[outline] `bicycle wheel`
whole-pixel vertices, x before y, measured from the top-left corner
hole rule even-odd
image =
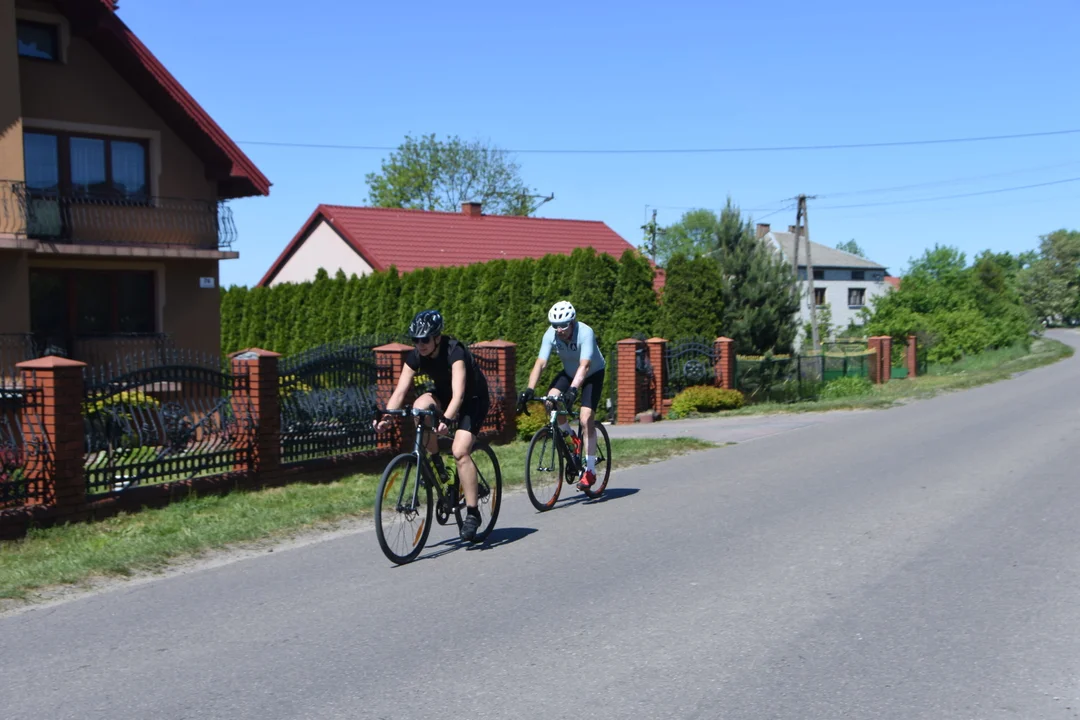
[[[487,443],[475,442],[471,457],[477,469],[478,498],[478,506],[481,516],[481,523],[472,542],[483,542],[494,528],[501,508],[502,482],[501,471],[496,455]],[[461,528],[467,510],[463,499],[455,508],[458,529]]]
[[[396,457],[387,465],[382,475],[375,501],[375,523],[378,542],[386,557],[396,564],[405,564],[415,559],[423,549],[431,529],[433,507],[431,486],[427,481],[422,481],[415,502],[413,497],[418,474],[415,455],[405,453]]]
[[[547,425],[539,429],[533,436],[528,447],[525,462],[525,484],[530,501],[539,512],[544,512],[555,506],[561,492],[564,469],[563,457],[558,451],[551,426]]]
[[[606,489],[611,472],[610,461],[611,454],[610,441],[605,426],[599,421],[594,421],[594,426],[596,430],[596,458],[594,471],[596,476],[596,482],[591,488],[583,491],[588,498],[598,498]]]

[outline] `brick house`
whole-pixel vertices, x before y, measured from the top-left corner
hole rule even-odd
[[[483,214],[481,203],[463,203],[461,213],[385,208],[319,205],[263,276],[257,286],[310,281],[322,267],[332,276],[340,269],[348,276],[361,276],[395,266],[400,273],[426,267],[459,266],[499,259],[539,258],[550,253],[569,254],[578,247],[590,247],[619,259],[626,250],[637,249],[602,222]]]
[[[93,363],[114,357],[118,350],[156,347],[166,335],[176,346],[217,354],[220,348],[218,262],[239,257],[230,247],[235,234],[226,200],[269,194],[270,182],[119,18],[115,0],[0,0],[0,223],[0,352],[8,351],[0,362],[23,359],[14,355],[50,352]]]

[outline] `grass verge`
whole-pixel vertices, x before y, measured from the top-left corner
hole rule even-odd
[[[95,523],[76,524],[31,531],[25,539],[0,545],[0,598],[27,599],[32,591],[59,585],[74,585],[103,576],[126,576],[163,569],[172,561],[195,558],[230,546],[257,541],[281,539],[299,532],[317,530],[343,520],[370,517],[379,477],[375,475],[355,475],[340,481],[318,485],[296,484],[280,488],[188,499],[162,508],[121,515]],[[667,439],[612,439],[613,471],[717,446],[694,438]],[[526,443],[521,441],[495,447],[506,488],[523,484]],[[617,476],[612,476],[612,486],[618,486]]]
[[[949,365],[934,365],[929,367],[926,375],[909,379],[893,380],[883,385],[875,385],[869,394],[843,398],[792,403],[761,403],[722,413],[726,416],[813,412],[848,409],[873,409],[890,407],[907,400],[929,398],[944,392],[966,389],[1006,379],[1017,373],[1051,364],[1074,354],[1072,346],[1050,338],[1038,338],[1033,341],[1030,350],[1014,347],[984,352]]]

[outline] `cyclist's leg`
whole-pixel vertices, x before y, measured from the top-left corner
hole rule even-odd
[[[572,381],[571,377],[564,369],[555,379],[551,387],[548,392],[548,395],[557,397],[560,396],[568,390]],[[569,425],[569,419],[565,416],[560,416],[560,429],[565,433],[570,433],[572,429]],[[550,404],[548,409],[551,409]]]
[[[471,398],[464,403],[459,414],[459,420],[453,443],[453,449],[458,475],[466,502],[466,516],[461,527],[461,539],[466,540],[473,540],[481,522],[479,507],[477,468],[471,456],[474,443],[479,434],[489,408],[489,401],[485,391],[484,396]]]
[[[599,403],[605,371],[602,369],[586,378],[582,386],[581,401],[579,412],[580,422],[585,441],[585,470],[594,472],[595,468],[597,441],[595,423],[595,410]]]
[[[433,455],[438,453],[438,439],[433,430],[432,418],[426,415],[423,420],[425,426],[432,431],[427,434],[425,445],[427,452]],[[425,393],[414,402],[413,406],[420,409],[429,409],[431,405],[435,405],[437,409],[441,412],[442,408],[438,400],[430,393]]]

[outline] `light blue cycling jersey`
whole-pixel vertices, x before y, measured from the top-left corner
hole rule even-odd
[[[556,336],[554,328],[549,326],[542,339],[539,358],[547,362],[553,347],[562,361],[565,371],[572,377],[576,372],[582,356],[588,357],[590,361],[588,376],[592,375],[606,367],[605,360],[595,340],[595,333],[593,329],[578,320],[568,343],[564,342]]]

